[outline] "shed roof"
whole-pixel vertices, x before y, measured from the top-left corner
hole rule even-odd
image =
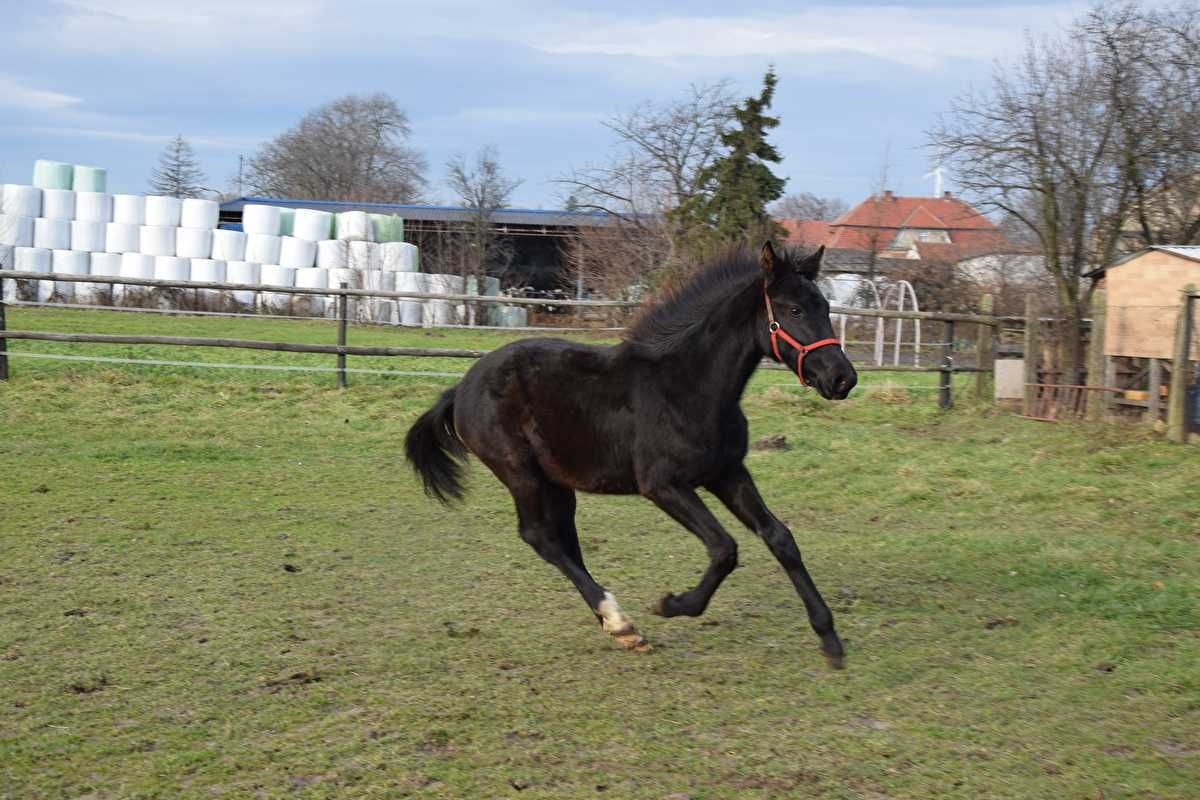
[[[1147,252],[1156,251],[1163,251],[1190,260],[1200,262],[1200,245],[1153,245],[1126,255],[1109,264],[1086,273],[1082,277],[1095,278],[1101,277],[1108,270],[1122,265],[1139,257]]]
[[[221,203],[221,212],[240,213],[246,204],[272,205],[287,208],[309,208],[334,212],[355,211],[398,215],[406,219],[436,221],[464,222],[472,220],[473,211],[467,207],[420,204],[401,204],[327,200],[256,197],[240,197]],[[492,213],[492,222],[498,225],[526,225],[560,227],[603,227],[612,223],[611,216],[606,212],[503,208]]]

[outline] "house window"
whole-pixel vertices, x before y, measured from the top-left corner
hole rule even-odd
[[[948,231],[933,229],[906,229],[898,232],[895,242],[896,247],[907,247],[917,242],[940,243],[950,243]]]

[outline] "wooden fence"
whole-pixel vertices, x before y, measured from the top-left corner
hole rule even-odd
[[[348,345],[348,304],[351,298],[449,301],[457,303],[469,303],[587,308],[637,308],[642,303],[606,300],[556,300],[463,294],[442,294],[356,289],[343,285],[335,290],[217,282],[180,281],[4,270],[0,275],[0,280],[27,280],[125,285],[161,289],[200,289],[336,297],[337,306],[337,341],[333,344],[312,344],[278,341],[129,334],[69,333],[7,330],[4,302],[0,298],[0,380],[9,378],[7,340],[30,340],[90,343],[143,344],[191,347],[237,348],[299,353],[334,354],[337,359],[337,383],[344,388],[347,384],[347,356],[403,356],[477,359],[489,351],[462,349],[368,346]],[[940,373],[938,396],[942,408],[951,406],[951,376],[956,373],[979,373],[976,394],[982,397],[992,370],[992,344],[999,319],[983,315],[862,309],[834,306],[830,313],[879,318],[939,321],[946,326],[943,358],[939,366],[855,365],[861,372]],[[956,366],[951,355],[956,322],[979,325],[977,366]],[[782,365],[764,361],[766,368],[787,369]]]

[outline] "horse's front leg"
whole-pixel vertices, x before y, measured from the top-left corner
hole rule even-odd
[[[702,540],[708,551],[709,565],[696,587],[679,595],[667,593],[656,603],[653,612],[662,616],[699,616],[704,612],[712,596],[723,580],[737,565],[737,544],[703,503],[693,488],[682,486],[665,485],[648,488],[642,493],[675,520]]]
[[[822,650],[833,667],[840,668],[844,665],[844,647],[835,630],[832,613],[818,591],[802,560],[801,555],[790,530],[768,510],[745,466],[739,463],[729,474],[706,487],[745,525],[761,537],[787,573],[805,605],[811,626],[821,640]]]

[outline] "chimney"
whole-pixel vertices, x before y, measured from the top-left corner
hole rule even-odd
[[[884,190],[884,200],[892,200],[894,199],[892,190]]]

